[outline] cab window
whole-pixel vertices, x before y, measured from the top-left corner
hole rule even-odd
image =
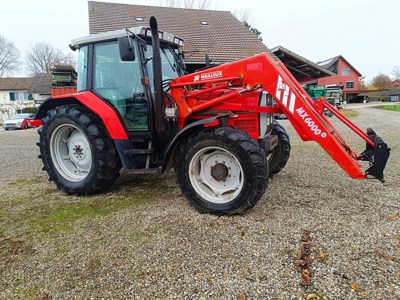
[[[128,130],[133,131],[149,131],[148,116],[148,105],[144,95],[144,88],[141,82],[141,74],[140,65],[138,59],[138,53],[136,52],[136,61],[121,61],[119,54],[119,49],[116,41],[111,43],[96,44],[94,48],[94,67],[93,90],[117,109],[121,115]],[[138,47],[134,47],[137,52]]]

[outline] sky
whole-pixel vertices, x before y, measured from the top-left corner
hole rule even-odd
[[[390,76],[394,66],[400,65],[400,0],[285,0],[211,0],[208,9],[228,11],[240,13],[247,10],[249,14],[248,22],[262,33],[263,42],[270,48],[280,45],[314,62],[322,61],[341,54],[365,77],[366,82],[370,81],[374,76],[383,73]],[[72,39],[83,36],[88,35],[88,5],[86,0],[37,0],[31,1],[11,0],[0,3],[0,34],[15,44],[21,53],[22,61],[30,46],[37,42],[45,42],[65,51],[70,51],[68,45]],[[161,0],[103,0],[100,2],[108,2],[145,5],[158,5]],[[22,71],[15,75],[26,76],[23,66]]]

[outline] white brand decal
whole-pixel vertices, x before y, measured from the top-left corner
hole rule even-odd
[[[296,101],[296,97],[294,93],[290,90],[289,86],[285,83],[280,75],[278,75],[278,79],[276,92],[276,96],[282,103],[285,107],[289,108],[289,110],[292,114],[294,111]],[[282,91],[283,93],[283,98],[282,95]]]
[[[322,138],[326,138],[327,134],[320,129],[319,127],[302,107],[299,108],[295,110],[298,114],[304,121],[314,134],[318,136],[320,135]]]
[[[202,80],[206,80],[210,79],[219,78],[223,76],[222,71],[214,71],[216,72],[212,72],[199,75],[195,75],[194,77],[194,81]]]

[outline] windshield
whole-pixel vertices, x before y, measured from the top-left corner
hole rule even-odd
[[[32,117],[32,115],[30,114],[15,114],[17,115],[13,115],[10,119],[10,120],[23,119]]]
[[[164,44],[160,45],[160,50],[162,69],[162,77],[163,83],[165,83],[172,79],[176,78],[182,75],[179,68],[178,59],[177,55],[172,47]],[[147,60],[148,58],[147,66],[147,70],[149,77],[150,83],[150,87],[152,92],[154,91],[153,65],[152,66],[153,60],[152,62],[153,51],[151,43],[148,43],[147,47],[147,51],[145,53]]]

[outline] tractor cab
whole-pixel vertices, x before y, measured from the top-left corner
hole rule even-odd
[[[77,88],[78,92],[90,91],[114,107],[118,112],[128,133],[151,134],[153,130],[154,86],[153,59],[153,51],[150,28],[144,27],[137,27],[128,29],[119,30],[91,35],[73,40],[70,46],[74,50],[79,49],[78,62],[78,81]],[[184,67],[179,49],[183,44],[183,40],[171,34],[164,32],[159,32],[162,75],[161,81],[166,85],[172,79],[184,75]]]

